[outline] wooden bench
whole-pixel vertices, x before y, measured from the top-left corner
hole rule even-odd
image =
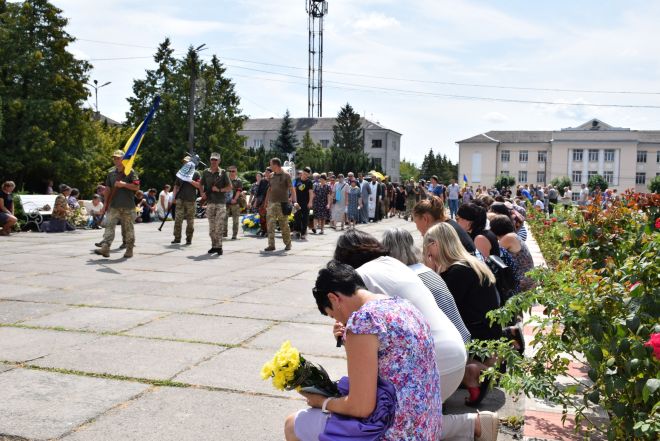
[[[26,228],[33,224],[36,227],[37,231],[41,231],[41,224],[51,216],[57,195],[18,195],[26,218]]]

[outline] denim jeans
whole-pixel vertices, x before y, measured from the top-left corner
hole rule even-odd
[[[454,218],[457,212],[458,208],[458,199],[449,199],[449,203],[450,213],[451,218]]]

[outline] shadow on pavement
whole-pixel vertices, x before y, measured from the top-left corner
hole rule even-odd
[[[207,253],[197,256],[187,256],[188,259],[195,261],[202,261],[214,259],[221,257],[214,253]]]

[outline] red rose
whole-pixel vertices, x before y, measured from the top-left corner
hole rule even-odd
[[[656,359],[660,360],[660,333],[652,333],[648,342],[645,343],[645,346],[652,347],[654,352],[654,355]]]
[[[655,227],[656,229],[660,229],[660,218],[657,218],[655,222]]]

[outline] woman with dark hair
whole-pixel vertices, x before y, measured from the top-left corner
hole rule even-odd
[[[419,309],[429,324],[435,344],[436,358],[441,379],[442,393],[443,398],[448,398],[457,388],[462,378],[467,356],[462,336],[447,316],[437,305],[431,292],[410,268],[400,261],[392,257],[388,257],[388,250],[373,236],[360,230],[353,229],[339,237],[333,259],[355,268],[370,291],[406,299]]]
[[[520,284],[520,291],[526,291],[530,289],[534,286],[533,280],[524,274],[534,268],[533,259],[524,241],[515,233],[513,224],[510,218],[504,215],[496,215],[490,221],[490,226],[491,230],[496,236],[502,248],[506,249],[511,255],[518,266],[519,271],[523,275]]]
[[[402,185],[395,183],[395,201],[396,213],[400,219],[404,215],[405,211],[406,196]]]
[[[423,235],[434,225],[441,222],[445,222],[452,226],[458,235],[461,242],[466,250],[471,254],[475,254],[476,248],[472,239],[454,220],[447,217],[443,201],[438,196],[432,196],[431,198],[418,202],[413,209],[413,219],[419,232]]]
[[[285,424],[285,434],[287,441],[303,440],[318,440],[320,435],[336,423],[327,411],[343,416],[364,419],[373,413],[377,406],[379,380],[394,387],[396,398],[396,407],[392,424],[378,439],[386,441],[412,440],[425,441],[435,440],[441,431],[442,415],[442,406],[437,368],[429,326],[416,308],[404,299],[390,297],[368,291],[356,271],[347,265],[332,261],[319,272],[313,292],[318,307],[323,315],[329,315],[344,326],[343,336],[346,352],[350,388],[347,396],[327,398],[319,394],[303,393],[312,409],[302,410],[288,417]],[[372,434],[367,439],[375,439]]]
[[[474,203],[462,204],[459,208],[456,215],[456,221],[461,228],[466,232],[474,242],[475,246],[485,259],[491,255],[495,255],[499,256],[499,245],[496,237],[491,231],[486,230],[487,214],[484,208]]]
[[[316,225],[316,229],[320,230],[318,234],[324,234],[324,228],[325,224],[330,218],[330,206],[329,195],[331,191],[331,187],[327,183],[327,176],[321,173],[318,185],[314,185],[313,211],[314,209],[314,222]]]

